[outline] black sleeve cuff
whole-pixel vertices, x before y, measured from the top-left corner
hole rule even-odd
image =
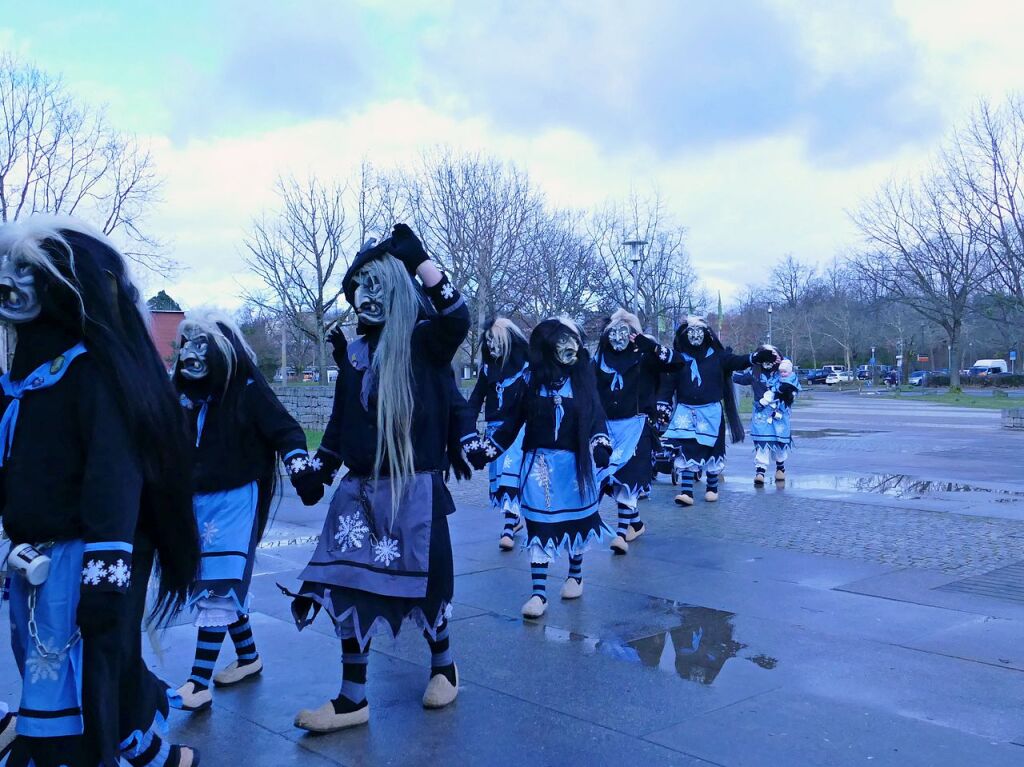
[[[132,545],[124,542],[100,542],[86,544],[83,555],[83,565],[81,583],[82,590],[125,593],[128,589],[131,582],[132,568]]]
[[[436,285],[424,288],[425,292],[437,311],[443,315],[449,314],[464,303],[464,299],[458,291],[450,281],[447,276],[442,274],[442,279]]]

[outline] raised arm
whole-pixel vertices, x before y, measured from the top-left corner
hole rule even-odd
[[[266,383],[253,381],[246,386],[246,402],[248,411],[253,415],[257,430],[263,439],[278,455],[284,463],[291,482],[305,505],[312,505],[323,497],[323,488],[316,460],[311,461],[308,453],[305,432],[284,406]]]
[[[749,369],[745,371],[733,373],[732,378],[733,383],[742,386],[753,386],[753,376]]]
[[[426,294],[436,310],[436,314],[416,327],[414,341],[425,345],[432,361],[439,365],[449,365],[468,334],[470,323],[469,311],[463,298],[426,252],[421,242],[406,224],[396,224],[392,232],[390,253],[403,262],[410,274],[415,274],[422,283]]]

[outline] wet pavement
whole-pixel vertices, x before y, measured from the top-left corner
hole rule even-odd
[[[1018,477],[1024,434],[1000,430],[998,413],[817,391],[794,415],[799,445],[788,462],[788,485],[755,490],[750,446],[733,447],[720,502],[678,509],[667,477],[640,508],[649,529],[623,558],[593,550],[584,562],[585,594],[573,603],[556,597],[567,562],[552,564],[549,613],[539,622],[524,622],[518,610],[530,591],[529,562],[522,552],[498,552],[498,521],[487,508],[483,481],[453,487],[459,511],[451,519],[457,578],[451,642],[461,675],[461,697],[446,711],[424,712],[419,701],[428,677],[429,650],[415,629],[374,645],[369,668],[370,726],[321,738],[305,735],[291,726],[295,712],[338,694],[341,651],[325,619],[299,635],[274,583],[292,584],[312,549],[327,503],[308,510],[287,497],[260,553],[254,585],[254,632],[267,668],[260,680],[216,693],[212,712],[171,717],[174,736],[203,748],[205,765],[622,765],[709,765],[783,767],[806,765],[1021,765],[1024,757],[1024,484]],[[186,678],[192,657],[193,628],[181,625],[164,632],[150,658],[158,673],[177,684]],[[15,700],[19,685],[10,660],[0,665],[0,697]],[[602,507],[612,525],[612,505]]]

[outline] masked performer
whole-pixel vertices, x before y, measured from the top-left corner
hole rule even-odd
[[[617,554],[627,554],[630,543],[646,531],[637,509],[638,500],[653,478],[653,457],[658,437],[653,424],[658,416],[656,406],[661,373],[672,370],[674,353],[643,334],[637,316],[619,308],[611,317],[603,332],[594,364],[597,385],[613,445],[613,461],[621,465],[605,482],[605,491],[615,499],[618,511],[618,526],[610,547]]]
[[[236,684],[260,674],[264,666],[257,651],[249,618],[248,593],[257,545],[267,525],[276,486],[278,456],[285,462],[291,482],[306,505],[316,503],[323,495],[323,483],[307,453],[304,431],[279,401],[255,363],[255,356],[235,324],[225,316],[209,314],[186,318],[179,327],[179,352],[173,378],[189,423],[195,447],[194,508],[202,550],[199,578],[192,590],[188,605],[194,609],[198,636],[194,664],[189,679],[178,690],[184,711],[200,711],[212,705],[211,680],[219,687]],[[222,642],[229,632],[238,658],[213,677],[214,667]]]
[[[581,597],[583,552],[610,532],[598,514],[600,471],[609,469],[612,449],[590,359],[576,325],[564,319],[547,319],[531,332],[528,387],[518,406],[491,436],[469,446],[469,458],[478,468],[511,446],[524,426],[521,480],[521,506],[527,529],[526,547],[530,553],[533,593],[521,610],[525,618],[539,619],[547,609],[546,582],[549,562],[563,550],[569,557],[569,573],[560,593],[563,600]]]
[[[679,327],[675,334],[674,347],[681,361],[680,368],[672,375],[665,378],[658,408],[664,411],[672,407],[670,421],[662,439],[675,450],[675,467],[680,479],[680,491],[674,502],[688,507],[694,503],[693,488],[696,471],[706,473],[706,502],[718,501],[719,473],[724,469],[726,448],[725,437],[726,421],[734,443],[744,440],[744,430],[738,414],[731,373],[777,358],[774,352],[765,349],[749,355],[737,355],[724,347],[712,330],[702,318],[690,316]]]
[[[427,254],[410,228],[399,223],[389,239],[363,248],[342,280],[346,298],[357,312],[359,337],[348,344],[337,382],[333,410],[318,454],[328,483],[343,462],[348,469],[333,497],[319,545],[301,577],[304,582],[291,607],[301,629],[323,608],[333,621],[342,644],[343,673],[340,695],[317,709],[300,711],[295,726],[314,732],[327,732],[368,722],[369,709],[364,693],[371,636],[379,630],[396,636],[405,618],[417,620],[431,649],[431,676],[422,700],[426,708],[440,708],[455,700],[459,677],[450,650],[447,618],[453,594],[454,577],[447,515],[455,510],[441,473],[447,468],[454,387],[450,363],[469,330],[469,315],[463,299]],[[412,275],[419,275],[427,301],[417,288]]]
[[[764,486],[769,460],[775,463],[775,482],[784,483],[786,478],[786,462],[792,445],[791,410],[797,394],[801,388],[791,361],[784,359],[775,347],[763,344],[757,351],[769,350],[776,355],[776,359],[756,365],[748,372],[733,374],[734,383],[752,387],[754,398],[751,431],[755,454],[755,486]]]
[[[470,398],[470,406],[476,415],[483,405],[487,425],[486,436],[491,437],[510,412],[515,411],[526,388],[525,374],[527,370],[528,342],[521,330],[509,320],[499,317],[487,326],[481,345],[481,368],[477,383]],[[514,548],[514,537],[520,526],[519,477],[522,458],[522,432],[507,451],[489,464],[491,507],[504,515],[504,525],[499,541],[499,547],[506,552]]]
[[[155,558],[160,566],[158,620],[181,605],[198,566],[198,539],[191,511],[187,438],[174,391],[150,335],[138,291],[128,276],[123,257],[103,236],[70,219],[35,217],[0,227],[0,318],[15,324],[17,345],[10,374],[2,378],[3,416],[0,422],[0,466],[4,526],[12,542],[11,624],[13,649],[23,682],[17,733],[7,764],[16,767],[103,767],[126,764],[183,766],[199,764],[193,749],[168,744],[162,736],[168,710],[167,688],[145,667],[140,650],[148,580]]]

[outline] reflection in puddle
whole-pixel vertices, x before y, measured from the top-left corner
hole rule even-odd
[[[1024,491],[985,487],[952,481],[936,481],[900,474],[842,475],[801,475],[797,474],[787,479],[787,487],[795,489],[830,490],[879,494],[904,499],[963,500],[963,493],[984,493],[987,499],[1003,503],[1024,501]]]
[[[679,622],[674,626],[651,635],[626,641],[617,639],[597,638],[547,625],[543,626],[544,636],[551,641],[579,644],[584,650],[677,675],[682,679],[708,685],[712,684],[727,660],[734,657],[747,646],[734,639],[733,613],[651,597],[650,605],[678,618]],[[762,654],[748,659],[765,669],[775,668],[776,660]]]

